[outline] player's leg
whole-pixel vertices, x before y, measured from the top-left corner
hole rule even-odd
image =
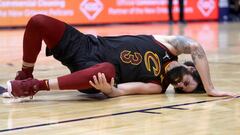
[[[184,18],[184,0],[179,0],[180,13],[179,14],[179,20],[180,22],[184,22],[185,21]]]
[[[15,97],[21,97],[32,96],[38,92],[38,91],[45,90],[55,89],[66,90],[78,89],[82,90],[92,88],[92,87],[89,83],[93,76],[100,72],[100,73],[104,73],[108,82],[110,82],[111,78],[116,76],[115,75],[115,68],[113,64],[106,62],[98,64],[97,64],[89,68],[82,70],[63,76],[56,78],[58,79],[46,80],[29,79],[21,80],[17,80],[9,81],[7,85],[8,85],[8,92],[14,96]]]
[[[65,30],[65,23],[62,22],[56,19],[43,15],[34,15],[29,21],[26,27],[23,40],[23,58],[22,71],[19,71],[18,74],[15,79],[20,80],[28,78],[33,78],[32,74],[37,57],[41,49],[42,43],[42,41],[44,41],[49,49],[51,49],[55,47],[58,43],[63,35],[63,34]]]
[[[168,3],[168,8],[169,22],[171,22],[172,24],[173,20],[173,16],[172,11],[173,13],[172,9],[173,11],[173,0],[169,0]]]

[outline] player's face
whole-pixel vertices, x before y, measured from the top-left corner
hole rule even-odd
[[[172,86],[174,86],[176,88],[183,89],[181,90],[187,93],[190,93],[194,91],[198,84],[193,78],[191,74],[187,74],[183,75],[183,76],[182,80]]]

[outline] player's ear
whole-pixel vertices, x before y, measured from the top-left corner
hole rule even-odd
[[[188,72],[189,70],[192,74],[195,70],[196,72],[196,68],[192,66],[187,66]]]

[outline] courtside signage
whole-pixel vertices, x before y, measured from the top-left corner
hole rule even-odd
[[[114,23],[122,23],[143,22],[164,21],[168,21],[168,11],[167,7],[168,3],[168,0],[0,0],[0,27],[9,26],[25,26],[30,17],[36,14],[43,14],[57,18],[67,22],[71,24],[91,24]],[[216,20],[218,17],[218,0],[185,0],[185,16],[186,20]],[[178,19],[179,8],[178,5],[178,0],[173,0],[174,7],[173,10],[175,19]]]
[[[206,17],[207,17],[211,15],[216,7],[216,4],[214,0],[198,0],[197,5],[197,6],[199,10],[205,18]]]

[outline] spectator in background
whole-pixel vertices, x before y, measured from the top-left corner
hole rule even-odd
[[[179,16],[179,22],[182,23],[186,23],[184,19],[184,0],[179,0],[179,9],[180,7]],[[173,10],[173,0],[168,0],[169,4],[168,2],[168,9],[169,13],[168,11],[169,17],[169,23],[172,24],[174,22],[172,8]]]
[[[235,21],[240,21],[240,0],[229,0],[229,8],[230,16],[230,20]]]

